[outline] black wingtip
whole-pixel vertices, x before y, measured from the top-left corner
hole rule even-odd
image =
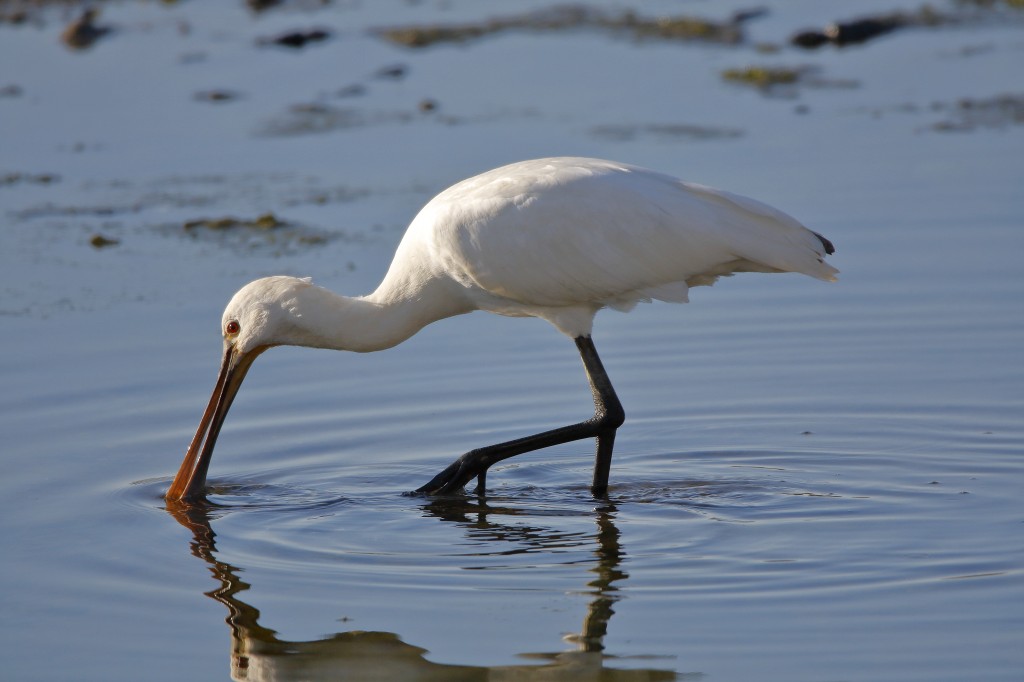
[[[835,247],[827,238],[820,234],[814,231],[815,236],[820,240],[822,244],[825,249],[827,255],[835,254]]]

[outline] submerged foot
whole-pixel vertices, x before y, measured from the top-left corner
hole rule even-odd
[[[489,463],[482,462],[479,458],[474,456],[474,451],[464,455],[450,465],[427,483],[414,491],[419,494],[434,495],[441,495],[454,493],[461,490],[474,478],[478,478],[477,492],[482,494],[485,483],[487,470]]]

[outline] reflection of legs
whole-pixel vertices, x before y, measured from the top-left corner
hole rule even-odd
[[[603,640],[607,632],[608,622],[614,613],[613,606],[618,599],[618,588],[614,586],[615,582],[628,578],[628,574],[620,568],[624,554],[619,540],[620,534],[614,522],[616,510],[613,505],[607,504],[597,510],[597,548],[594,554],[597,558],[597,564],[589,571],[596,574],[596,578],[588,583],[588,587],[594,588],[594,598],[588,608],[581,633],[573,638],[577,643],[580,650],[586,652],[599,652],[604,649]]]
[[[590,336],[576,337],[575,342],[580,353],[592,392],[595,406],[595,415],[586,421],[514,440],[472,450],[461,457],[416,492],[429,494],[453,492],[462,488],[475,476],[478,480],[477,492],[484,492],[487,468],[498,462],[519,454],[594,436],[597,442],[592,488],[594,496],[603,496],[606,491],[616,429],[624,422],[624,412],[601,362]]]

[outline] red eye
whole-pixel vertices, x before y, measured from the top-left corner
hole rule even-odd
[[[232,336],[238,334],[240,330],[240,324],[235,320],[231,320],[226,324],[225,329],[226,334]]]

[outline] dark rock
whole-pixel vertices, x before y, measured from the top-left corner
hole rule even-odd
[[[95,20],[98,16],[98,10],[91,8],[84,11],[80,17],[66,27],[61,36],[61,40],[69,47],[73,49],[86,49],[90,47],[99,39],[111,32],[109,27],[95,25]]]
[[[403,78],[407,75],[409,70],[407,66],[402,64],[397,64],[380,68],[375,72],[374,76],[379,79],[387,79],[398,80]]]
[[[791,39],[791,44],[808,49],[814,49],[831,41],[823,32],[816,30],[807,30],[796,33]]]
[[[830,41],[839,46],[862,43],[874,38],[888,33],[905,25],[905,21],[899,14],[880,17],[871,17],[847,22],[831,24],[825,28],[824,34]]]
[[[233,91],[221,89],[208,90],[196,92],[192,97],[197,101],[220,103],[224,103],[238,99],[240,95]]]
[[[302,30],[287,32],[272,38],[262,38],[257,42],[261,45],[274,45],[296,49],[300,49],[311,43],[321,42],[325,41],[331,37],[331,32],[326,29],[318,28],[304,31]]]

